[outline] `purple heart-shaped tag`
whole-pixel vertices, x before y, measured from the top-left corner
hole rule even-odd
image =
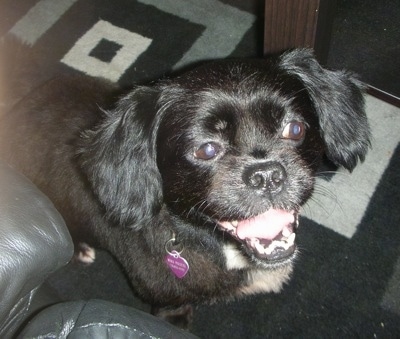
[[[189,270],[189,265],[187,261],[183,258],[182,258],[178,252],[174,250],[174,251],[169,252],[165,257],[165,261],[168,266],[175,276],[181,279],[186,275]]]

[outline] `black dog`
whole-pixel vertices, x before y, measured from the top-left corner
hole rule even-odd
[[[24,99],[0,124],[2,157],[36,183],[53,201],[67,222],[75,241],[105,248],[115,256],[125,269],[135,289],[144,300],[156,306],[179,305],[279,290],[288,281],[297,252],[295,240],[299,209],[312,194],[316,171],[324,154],[335,164],[352,170],[359,160],[363,160],[369,146],[369,129],[365,113],[361,83],[346,72],[323,70],[309,50],[295,50],[278,57],[265,60],[220,61],[201,66],[172,80],[163,80],[150,87],[138,87],[120,100],[114,108],[110,108],[114,88],[106,82],[90,79],[71,79],[51,81]],[[86,247],[86,257],[91,255]]]

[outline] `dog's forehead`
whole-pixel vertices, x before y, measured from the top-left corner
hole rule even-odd
[[[275,135],[281,128],[285,120],[293,120],[302,119],[303,112],[312,109],[304,85],[294,77],[290,75],[271,62],[261,61],[257,62],[225,62],[213,64],[209,67],[204,66],[187,73],[169,83],[164,92],[170,94],[164,96],[164,107],[168,107],[167,130],[175,129],[179,133],[184,130],[193,137],[200,134],[205,137],[229,131],[239,134],[248,135],[249,139],[254,140],[268,136]]]
[[[190,106],[197,106],[199,115],[208,113],[215,115],[227,113],[234,114],[239,119],[253,119],[261,118],[265,119],[270,117],[275,120],[282,116],[284,112],[296,110],[296,101],[302,100],[308,96],[305,86],[295,77],[284,70],[273,60],[219,61],[199,67],[176,79],[176,85],[185,90],[188,96],[186,104]]]
[[[221,60],[207,63],[192,70],[176,78],[176,81],[186,87],[194,89],[208,88],[212,87],[227,88],[232,85],[245,81],[254,80],[259,81],[262,77],[273,78],[279,73],[282,73],[282,69],[278,65],[273,59],[264,60],[250,59],[248,60]]]
[[[216,89],[203,91],[198,94],[198,106],[193,121],[206,130],[223,131],[227,129],[233,129],[238,133],[242,132],[254,136],[259,134],[266,135],[275,134],[285,120],[301,119],[301,110],[297,108],[292,99],[284,96],[277,91],[264,84],[259,85],[237,91],[227,91]]]

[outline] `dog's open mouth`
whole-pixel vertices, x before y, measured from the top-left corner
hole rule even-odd
[[[225,221],[219,222],[221,229],[227,232],[237,239],[245,244],[257,258],[272,261],[278,261],[286,259],[293,255],[296,249],[295,240],[296,234],[295,234],[298,224],[298,213],[295,211],[288,211],[277,209],[270,209],[264,213],[246,220],[234,221]]]

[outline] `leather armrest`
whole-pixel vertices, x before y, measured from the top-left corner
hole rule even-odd
[[[131,307],[100,300],[92,300],[88,301],[81,301],[69,302],[57,304],[45,309],[29,322],[19,337],[20,338],[118,338],[162,338],[181,339],[198,338],[188,332],[179,329],[161,319],[140,311]]]
[[[19,174],[4,163],[0,161],[0,338],[10,334],[21,324],[29,310],[33,296],[36,290],[51,273],[68,263],[73,254],[73,244],[69,233],[61,216],[47,197],[42,193],[25,177]]]

